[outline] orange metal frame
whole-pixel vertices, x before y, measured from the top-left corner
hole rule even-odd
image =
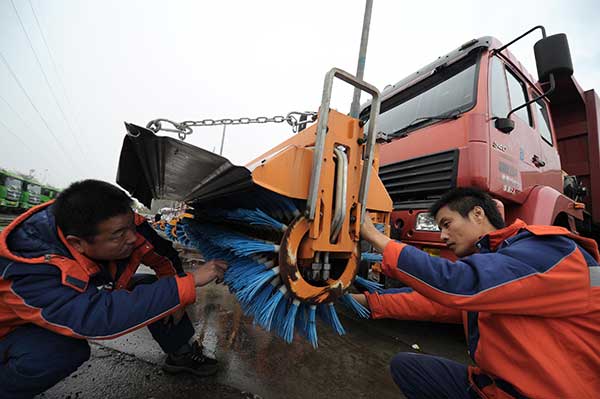
[[[344,290],[351,284],[356,274],[360,255],[358,249],[360,226],[360,205],[358,201],[364,156],[363,131],[358,120],[332,110],[329,114],[327,123],[328,129],[322,154],[323,160],[318,188],[317,205],[314,221],[310,221],[306,216],[302,216],[289,226],[281,244],[279,263],[283,279],[294,294],[302,300],[317,303],[330,301],[343,294]],[[315,124],[272,149],[248,165],[255,183],[271,191],[297,199],[308,199],[317,125]],[[346,201],[346,215],[336,241],[331,239],[332,222],[334,211],[336,179],[342,178],[336,175],[336,159],[333,148],[343,146],[348,159]],[[305,280],[300,272],[298,267],[310,267],[316,252],[329,252],[332,259],[345,259],[347,263],[345,269],[338,278],[328,280],[326,286],[316,286]],[[392,201],[377,174],[379,163],[376,147],[367,199],[367,210],[377,213],[379,221],[389,224],[389,214],[392,209]]]

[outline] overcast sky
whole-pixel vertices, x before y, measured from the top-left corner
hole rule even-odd
[[[355,74],[365,0],[237,1],[19,0],[0,0],[0,167],[27,172],[33,168],[37,177],[61,188],[78,179],[97,178],[114,182],[124,130],[123,121],[144,125],[150,120],[161,117],[179,121],[188,120],[286,115],[290,111],[316,110],[320,102],[324,75],[333,66]],[[506,43],[535,25],[544,24],[549,34],[568,33],[576,77],[583,89],[600,88],[600,2],[593,0],[551,1],[394,1],[374,0],[364,80],[382,89],[473,38],[490,35]],[[244,164],[293,134],[288,124],[228,127],[223,155],[236,164]],[[197,128],[188,142],[211,151],[219,151],[222,127]],[[532,47],[540,33],[527,38],[512,50],[536,76]],[[348,112],[352,93],[343,83],[335,83],[333,107]]]

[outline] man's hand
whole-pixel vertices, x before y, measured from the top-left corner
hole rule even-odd
[[[382,233],[377,230],[372,221],[368,212],[365,216],[365,220],[361,226],[361,230],[360,232],[361,238],[367,241],[378,251],[382,254],[386,245],[391,241],[389,237]]]
[[[368,309],[370,309],[367,299],[365,294],[351,294],[354,299],[362,305],[364,306]]]
[[[194,278],[195,284],[198,287],[203,286],[211,282],[216,279],[219,283],[223,278],[224,273],[228,266],[226,261],[222,260],[211,260],[198,267],[198,268],[191,272]]]
[[[173,324],[177,325],[182,319],[186,312],[185,308],[181,308],[173,313],[172,314],[171,316],[173,320]]]
[[[165,325],[170,323],[171,322],[175,325],[179,324],[186,312],[185,308],[180,308],[180,309],[174,312],[168,316],[163,319],[163,322]]]

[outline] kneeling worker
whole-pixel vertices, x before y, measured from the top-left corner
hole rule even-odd
[[[132,211],[132,199],[120,189],[108,183],[94,180],[86,180],[73,184],[61,193],[56,200],[33,208],[19,217],[3,230],[0,238],[0,398],[27,398],[43,392],[75,371],[91,355],[87,339],[111,339],[146,326],[167,356],[163,368],[170,372],[188,371],[198,375],[210,375],[217,371],[216,360],[203,355],[201,346],[192,340],[195,330],[184,308],[196,301],[196,288],[222,278],[227,266],[223,260],[210,261],[188,274],[184,273],[177,253],[169,241],[161,239],[143,218]],[[157,275],[134,273],[141,263],[152,268]]]
[[[470,355],[477,367],[470,367],[441,357],[412,353],[399,353],[391,362],[392,377],[407,398],[597,398],[600,391],[600,272],[598,246],[593,240],[580,237],[561,227],[549,226],[530,226],[519,220],[506,227],[491,197],[477,189],[457,188],[446,194],[434,204],[430,210],[441,230],[441,238],[459,258],[456,262],[433,256],[412,246],[391,240],[376,229],[367,217],[360,234],[383,254],[382,268],[385,275],[404,283],[408,288],[377,294],[359,294],[354,297],[370,308],[374,318],[387,318],[427,320],[464,323]]]

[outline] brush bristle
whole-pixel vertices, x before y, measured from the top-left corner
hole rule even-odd
[[[302,214],[295,200],[268,191],[264,191],[248,200],[248,207],[221,209],[206,209],[194,210],[194,218],[182,218],[177,220],[175,225],[163,224],[164,234],[170,239],[188,247],[196,248],[205,259],[223,259],[230,265],[224,275],[224,283],[237,298],[245,315],[254,317],[254,322],[266,330],[274,332],[284,339],[287,343],[292,343],[296,332],[307,339],[314,348],[318,348],[318,341],[316,324],[317,306],[295,298],[283,283],[279,275],[278,259],[279,245],[289,223]],[[340,335],[346,333],[332,303],[319,305],[318,312],[321,319]],[[155,228],[160,231],[161,226],[157,224]]]
[[[356,300],[349,293],[343,295],[340,299],[341,302],[350,308],[357,313],[360,317],[365,318],[370,318],[370,311]]]
[[[318,349],[318,340],[316,326],[316,305],[310,305],[309,310],[308,321],[307,332],[308,330],[307,338],[309,342],[310,342],[314,349]]]
[[[369,293],[378,292],[382,292],[384,288],[383,284],[363,278],[359,276],[356,276],[355,281],[357,284],[365,288]]]
[[[300,300],[294,299],[292,303],[285,318],[283,325],[283,338],[287,343],[291,343],[293,340],[294,331],[297,313],[300,304]]]

